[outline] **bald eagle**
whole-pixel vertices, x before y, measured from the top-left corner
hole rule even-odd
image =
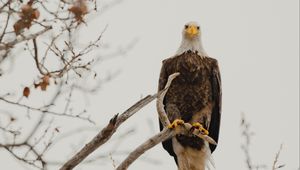
[[[168,76],[178,71],[180,74],[172,83],[163,101],[166,112],[169,119],[172,123],[170,127],[174,127],[181,122],[189,123],[196,128],[202,127],[202,131],[218,142],[221,113],[221,82],[219,69],[217,60],[209,57],[203,48],[201,38],[200,26],[194,22],[189,22],[184,27],[182,33],[182,41],[178,50],[174,56],[164,60],[162,66],[160,74],[158,91],[162,90],[167,82]],[[179,170],[204,170],[211,153],[216,149],[216,146],[208,143],[202,139],[194,135],[176,135],[176,136],[163,142],[163,148],[174,158]],[[160,121],[160,130],[164,129],[162,124]]]

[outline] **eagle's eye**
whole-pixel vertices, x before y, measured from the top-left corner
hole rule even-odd
[[[190,26],[187,25],[185,25],[185,29],[186,29]]]
[[[197,26],[197,30],[201,29],[199,28],[201,27]]]

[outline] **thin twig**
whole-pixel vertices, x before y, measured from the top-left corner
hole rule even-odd
[[[275,158],[273,162],[272,169],[273,170],[279,169],[285,166],[284,164],[282,165],[277,165],[280,154],[283,147],[283,144],[281,144],[279,149],[277,153],[276,154]]]
[[[0,41],[1,43],[4,36],[9,22],[10,16],[9,12],[7,15],[6,21],[2,34],[0,36]]]
[[[245,139],[245,143],[241,145],[241,147],[244,152],[244,154],[246,158],[245,163],[246,161],[247,169],[250,170],[258,170],[262,168],[264,168],[264,170],[267,166],[263,164],[253,164],[250,153],[250,151],[251,137],[252,137],[254,133],[250,130],[250,123],[246,121],[244,114],[242,114],[241,125],[242,131],[242,135]]]
[[[41,75],[46,75],[46,73],[42,70],[41,65],[39,62],[38,55],[38,49],[36,41],[36,38],[33,38],[32,41],[33,41],[34,51],[34,58],[36,65],[37,68]]]
[[[60,116],[74,118],[81,119],[89,122],[94,124],[96,122],[92,121],[89,117],[83,117],[79,115],[75,115],[64,113],[60,113],[52,111],[50,111],[47,109],[37,108],[23,104],[16,102],[11,101],[4,98],[0,97],[0,101],[3,101],[9,104],[15,105],[21,107],[34,111],[37,111],[42,113],[49,114],[56,116]]]

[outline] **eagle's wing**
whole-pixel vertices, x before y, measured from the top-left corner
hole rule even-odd
[[[209,136],[213,138],[218,143],[220,125],[221,113],[221,102],[222,98],[221,81],[220,73],[218,65],[218,64],[217,60],[213,65],[212,69],[211,78],[212,94],[213,96],[214,106],[212,110],[211,117],[211,119],[209,127]],[[212,153],[216,148],[216,145],[214,145],[210,144],[210,149]]]
[[[158,91],[159,91],[163,90],[167,82],[168,78],[169,75],[167,74],[166,70],[165,66],[166,68],[166,61],[164,61],[162,62],[162,66],[161,68],[159,80],[158,87]],[[167,139],[166,141],[162,142],[163,148],[172,156],[173,156],[177,164],[177,157],[173,149],[172,139]],[[163,124],[159,121],[160,131],[162,131],[164,127],[163,128]],[[163,103],[165,104],[165,100]],[[165,109],[166,111],[166,108]]]

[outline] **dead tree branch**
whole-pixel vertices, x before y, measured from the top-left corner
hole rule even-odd
[[[80,119],[86,121],[87,121],[94,124],[96,122],[92,121],[89,117],[83,117],[79,114],[81,113],[75,115],[69,114],[65,113],[67,112],[58,113],[60,112],[49,111],[47,107],[43,108],[38,108],[23,104],[22,104],[18,102],[11,101],[2,97],[0,97],[0,101],[2,101],[9,104],[17,106],[23,108],[33,111],[35,111],[39,112],[43,114],[48,114],[56,116],[68,117],[76,119]]]
[[[244,152],[244,154],[246,158],[245,162],[248,170],[252,170],[257,169],[257,170],[263,168],[265,169],[267,166],[263,164],[261,165],[255,164],[253,163],[251,158],[250,151],[251,138],[254,134],[250,129],[250,123],[246,121],[246,120],[243,114],[242,117],[241,122],[242,134],[242,135],[245,139],[245,143],[241,145],[241,147]]]
[[[189,135],[193,134],[212,144],[218,145],[217,144],[213,139],[206,135],[203,135],[200,131],[196,129],[193,131],[191,131],[192,125],[188,123],[184,123],[182,126],[178,126],[174,129],[172,129],[168,128],[170,122],[167,116],[166,112],[164,108],[163,100],[173,80],[178,76],[179,76],[179,73],[175,73],[171,75],[170,75],[164,89],[160,92],[157,98],[157,109],[160,120],[164,126],[164,129],[159,133],[155,135],[136,148],[135,150],[131,152],[128,156],[117,168],[117,170],[125,170],[140,156],[145,152],[153,147],[159,143],[164,141],[176,135],[177,134],[182,134]]]
[[[115,132],[120,125],[137,112],[145,106],[156,98],[156,94],[153,95],[149,95],[139,101],[132,106],[124,112],[123,112],[119,117],[117,113],[109,122],[108,125],[104,128],[87,144],[77,153],[68,161],[59,169],[61,170],[67,170],[72,169],[85,159],[86,157],[102,145],[108,141]]]
[[[60,170],[67,170],[72,169],[76,166],[82,161],[90,154],[110,139],[110,138],[121,124],[138,111],[152,101],[157,97],[157,93],[153,95],[149,95],[139,101],[124,112],[120,116],[116,115],[111,119],[106,127],[102,129],[100,133],[99,133],[74,156],[61,167]],[[172,135],[170,130],[166,129],[164,132],[154,136],[150,142],[147,142],[141,146],[147,145],[145,146],[149,148],[147,150],[154,146],[158,143],[168,138]],[[165,89],[160,92],[159,93],[159,101],[162,101],[165,95],[167,90],[170,86],[174,78],[179,75],[179,73],[175,73],[169,77],[168,82]],[[166,123],[166,125],[170,123],[164,111],[160,110],[164,112],[160,112],[161,117],[165,117]],[[136,157],[136,158],[130,161],[133,162],[137,157],[136,156],[132,156],[132,158]],[[131,164],[129,163],[123,163],[129,165]],[[143,152],[136,151],[142,154]],[[161,106],[160,103],[159,106]],[[155,141],[157,142],[152,142]]]
[[[159,133],[149,139],[145,142],[139,146],[132,152],[131,152],[125,160],[118,166],[116,170],[125,170],[140,156],[146,151],[150,149],[155,146],[161,142],[166,140],[172,137],[176,134],[175,131],[171,130],[172,129],[165,128],[164,130]]]
[[[160,94],[157,99],[156,106],[158,114],[159,114],[159,118],[164,126],[165,127],[170,124],[170,122],[165,111],[163,101],[166,94],[170,86],[172,81],[178,76],[179,76],[180,73],[175,73],[171,75],[170,75],[164,89],[160,92]]]
[[[273,160],[272,170],[276,170],[284,167],[285,165],[284,164],[278,165],[277,165],[280,154],[283,147],[283,144],[281,144],[279,149],[277,153],[276,154],[274,161]]]
[[[29,40],[34,39],[39,36],[52,29],[52,27],[50,26],[46,26],[48,27],[44,27],[46,28],[42,30],[33,34],[31,34],[27,36],[20,36],[20,38],[18,38],[10,42],[5,43],[1,44],[0,45],[0,51],[3,50],[4,50],[14,47],[14,45],[15,45],[22,42]]]
[[[250,149],[251,139],[254,134],[250,129],[250,124],[245,118],[244,114],[242,114],[241,125],[242,131],[242,135],[245,139],[245,143],[241,145],[241,147],[244,152],[244,154],[246,158],[245,163],[246,161],[246,166],[248,170],[254,170],[265,169],[269,169],[276,170],[284,167],[286,165],[284,164],[277,165],[280,153],[282,149],[283,145],[281,144],[279,149],[275,156],[272,166],[272,168],[264,164],[254,164],[251,158]]]

